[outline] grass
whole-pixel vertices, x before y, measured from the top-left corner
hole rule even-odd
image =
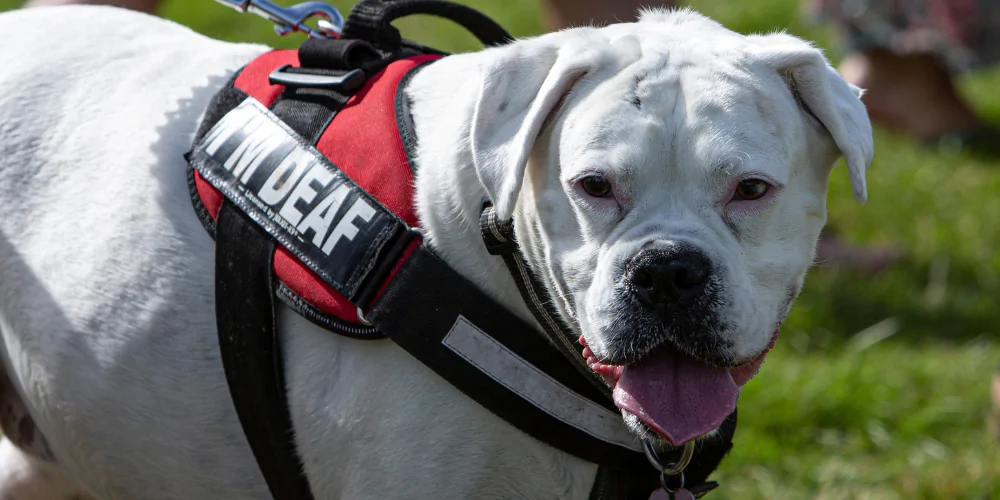
[[[984,421],[989,411],[989,379],[1000,357],[998,330],[1000,309],[1000,161],[985,161],[954,153],[932,151],[879,129],[876,133],[877,157],[869,175],[870,201],[865,207],[854,204],[843,167],[834,170],[829,204],[831,224],[852,241],[864,244],[896,243],[908,251],[907,257],[896,267],[874,278],[820,265],[812,274],[761,374],[748,385],[741,399],[741,421],[735,449],[715,477],[724,485],[712,498],[749,498],[894,499],[931,498],[1000,499],[1000,444],[986,438]],[[740,32],[758,32],[782,29],[817,41],[835,61],[841,55],[831,30],[811,24],[795,0],[694,0],[691,5]],[[216,38],[295,47],[300,37],[277,38],[262,19],[239,14],[208,0],[167,0],[159,13]],[[455,51],[476,49],[475,39],[446,22],[421,17],[398,22],[405,36],[434,47]],[[535,0],[465,1],[491,15],[518,36],[537,34],[542,29]],[[993,91],[1000,82],[1000,71],[963,76],[962,88],[986,116],[1000,118],[1000,96]],[[0,9],[17,7],[18,1],[0,0]],[[351,2],[332,2],[346,12]]]

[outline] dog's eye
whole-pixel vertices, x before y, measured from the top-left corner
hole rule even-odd
[[[768,191],[769,187],[768,183],[759,179],[747,179],[740,182],[739,183],[736,188],[736,197],[741,200],[746,200],[750,201],[759,199],[765,195]]]
[[[598,175],[592,175],[586,177],[581,180],[581,184],[584,192],[590,196],[598,198],[603,198],[608,196],[611,194],[612,188],[611,184],[605,177]]]

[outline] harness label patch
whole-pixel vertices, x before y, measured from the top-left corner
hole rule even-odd
[[[311,145],[304,140],[252,96],[221,118],[194,148],[190,158],[193,166],[204,178],[310,268],[337,290],[352,300],[379,252],[402,228],[402,222],[358,186]]]

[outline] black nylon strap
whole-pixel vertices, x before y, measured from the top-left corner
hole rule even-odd
[[[405,16],[418,14],[431,15],[451,20],[466,28],[486,46],[503,45],[513,40],[510,34],[489,17],[467,6],[442,0],[364,0],[353,7],[346,19],[341,38],[366,40],[378,46],[390,48],[400,46],[402,42],[399,32],[391,26],[391,22]]]
[[[477,360],[468,358],[468,354],[447,346],[450,336],[464,321],[496,343],[495,350],[512,352],[534,367],[544,367],[544,374],[601,409],[609,418],[609,425],[621,426],[617,408],[594,387],[579,375],[571,364],[558,355],[546,339],[534,334],[534,329],[492,300],[476,286],[455,271],[422,244],[411,255],[367,315],[369,321],[396,343],[467,395],[520,430],[555,447],[594,463],[612,464],[623,470],[653,471],[641,451],[598,438],[546,412],[476,365]]]
[[[382,54],[366,40],[339,38],[341,39],[309,38],[299,48],[298,54],[301,67],[308,68],[338,69],[343,70],[359,68],[363,69],[382,58]]]
[[[296,451],[286,395],[281,351],[274,323],[274,285],[270,264],[276,244],[247,216],[225,200],[218,214],[216,226],[216,308],[219,343],[224,368],[232,399],[243,430],[273,497],[277,499],[309,499],[313,498]]]
[[[370,321],[397,344],[471,398],[522,431],[554,447],[599,465],[589,500],[646,500],[659,485],[659,472],[651,467],[643,453],[614,445],[572,427],[535,406],[475,366],[474,362],[447,348],[443,343],[461,317],[492,338],[533,365],[545,368],[545,373],[575,392],[597,403],[605,402],[617,424],[621,425],[617,411],[603,395],[577,373],[571,364],[556,354],[555,349],[544,337],[524,333],[536,331],[488,297],[473,284],[457,273],[425,246],[420,246],[412,254],[367,315]],[[685,470],[686,487],[699,497],[718,486],[707,479],[731,448],[737,419],[735,410],[721,426],[717,436],[698,443],[694,458]],[[677,462],[682,451],[679,449],[659,455],[667,462]]]
[[[220,208],[216,222],[216,309],[220,349],[230,393],[240,422],[262,474],[273,497],[278,500],[309,500],[313,497],[296,448],[284,381],[283,358],[275,328],[274,298],[283,288],[277,287],[272,264],[276,242],[244,212],[226,199]],[[271,111],[298,134],[314,142],[348,98],[335,92],[306,89],[288,89],[271,105]],[[298,298],[286,293],[281,297]]]

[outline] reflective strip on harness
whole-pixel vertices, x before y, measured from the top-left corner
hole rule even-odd
[[[561,356],[553,345],[530,325],[490,298],[473,283],[453,269],[425,245],[419,245],[371,308],[367,318],[394,342],[462,392],[515,427],[539,440],[588,461],[621,470],[650,470],[639,442],[628,433],[616,407],[584,378]]]
[[[248,215],[311,270],[353,302],[381,252],[408,233],[405,224],[360,188],[312,146],[300,137],[258,101],[249,98],[225,116],[195,145],[190,157],[193,167],[211,184]]]
[[[610,443],[640,451],[640,446],[622,423],[620,414],[583,397],[566,387],[495,339],[464,317],[460,316],[442,341],[444,345],[494,380],[550,414],[555,418],[594,437]]]

